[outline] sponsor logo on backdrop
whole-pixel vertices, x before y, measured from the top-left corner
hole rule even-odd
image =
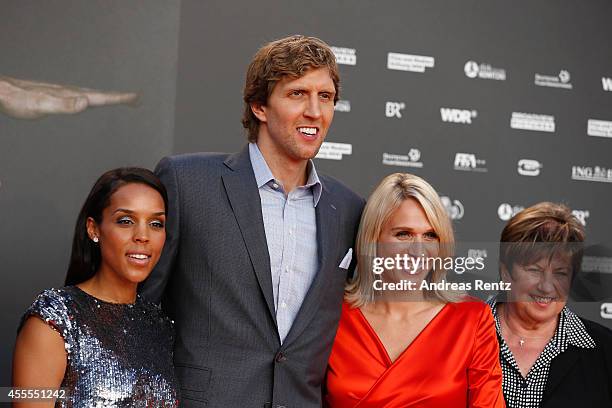
[[[315,158],[321,159],[342,160],[343,155],[352,155],[352,144],[331,142],[323,142],[320,148],[318,153]]]
[[[612,274],[612,257],[592,256],[588,256],[584,255],[582,260],[581,271],[589,273],[607,273]]]
[[[390,70],[395,70],[415,72],[423,73],[428,68],[433,68],[435,64],[435,58],[430,56],[413,55],[389,52],[387,56],[387,68]]]
[[[607,319],[612,319],[612,303],[602,303],[601,308],[601,312],[600,314],[602,318]]]
[[[519,205],[513,205],[506,203],[502,203],[498,208],[497,212],[499,217],[502,221],[507,221],[511,219],[516,214],[524,209],[524,207]]]
[[[350,112],[351,110],[351,105],[349,100],[338,100],[335,105],[334,110],[338,112]]]
[[[471,153],[456,153],[454,161],[454,170],[466,171],[487,172],[486,164],[486,160],[477,158],[475,154]]]
[[[605,182],[612,183],[612,168],[608,168],[600,166],[581,166],[573,165],[572,170],[571,179],[575,180],[584,181]]]
[[[548,115],[530,113],[516,112],[512,112],[510,128],[516,129],[547,132],[555,132],[555,120],[554,116]]]
[[[537,73],[535,74],[534,83],[537,86],[552,87],[557,88],[568,89],[572,89],[573,87],[570,81],[571,77],[569,71],[565,70],[561,70],[558,75],[545,75]]]
[[[572,214],[577,218],[580,223],[584,226],[587,224],[586,219],[589,218],[590,214],[589,210],[572,210]]]
[[[422,168],[423,164],[421,160],[420,162],[421,154],[420,150],[415,148],[411,148],[407,154],[401,154],[383,153],[382,163],[385,165],[398,166],[405,167]]]
[[[539,161],[531,159],[520,159],[517,164],[517,170],[520,175],[527,176],[538,176],[543,166]]]
[[[588,136],[607,137],[612,139],[612,121],[608,121],[592,119],[588,119],[587,126],[587,132]]]
[[[452,199],[447,196],[441,196],[440,199],[446,210],[449,216],[453,220],[459,220],[463,218],[464,214],[464,206],[460,201],[456,199]]]
[[[612,91],[612,78],[604,77],[602,77],[602,86],[604,91]]]
[[[441,118],[443,122],[448,122],[466,124],[471,124],[473,119],[477,117],[477,110],[469,110],[453,108],[440,108]]]
[[[396,118],[400,118],[403,116],[402,115],[401,111],[405,109],[405,103],[403,102],[386,102],[385,109],[385,116],[389,118],[395,117]]]
[[[487,63],[478,63],[474,61],[470,60],[465,63],[464,68],[465,75],[469,78],[475,78],[497,80],[502,80],[502,81],[506,79],[506,73],[505,69],[493,67]]]
[[[476,249],[470,248],[467,253],[467,257],[469,258],[476,259],[480,258],[483,259],[488,257],[487,249]]]
[[[351,48],[340,47],[332,46],[331,49],[335,56],[337,64],[350,65],[356,65],[356,50]]]

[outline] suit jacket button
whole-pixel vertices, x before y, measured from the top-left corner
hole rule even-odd
[[[278,352],[275,357],[275,361],[278,363],[281,363],[287,361],[287,359],[286,355],[281,352]]]

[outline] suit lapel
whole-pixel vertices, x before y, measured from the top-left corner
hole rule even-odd
[[[338,215],[330,193],[323,184],[323,193],[315,209],[316,218],[317,234],[318,270],[287,337],[283,344],[288,344],[299,336],[313,318],[321,302],[323,294],[326,288],[326,282],[329,282],[328,275],[336,270],[337,265],[334,265],[336,259],[330,258],[330,252],[335,244],[334,239],[337,235],[338,221]]]
[[[261,203],[256,181],[252,169],[247,147],[240,152],[229,157],[224,164],[234,171],[222,176],[224,186],[232,209],[237,221],[261,290],[265,298],[268,309],[276,325],[276,317],[274,305],[270,261],[262,216]]]
[[[552,360],[544,395],[543,396],[543,401],[547,399],[547,397],[553,393],[556,388],[571,370],[573,366],[578,362],[580,352],[572,347],[559,355]]]

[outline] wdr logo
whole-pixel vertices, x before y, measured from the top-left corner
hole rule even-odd
[[[447,122],[465,124],[472,124],[472,120],[477,117],[477,110],[467,110],[452,108],[440,108],[441,118],[443,122]]]
[[[602,77],[602,86],[604,91],[612,91],[612,78],[604,77]]]

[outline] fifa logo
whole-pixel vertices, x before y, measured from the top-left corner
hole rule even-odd
[[[474,154],[462,153],[457,153],[455,157],[455,159],[454,164],[455,168],[472,168],[470,169],[476,168],[476,157]]]

